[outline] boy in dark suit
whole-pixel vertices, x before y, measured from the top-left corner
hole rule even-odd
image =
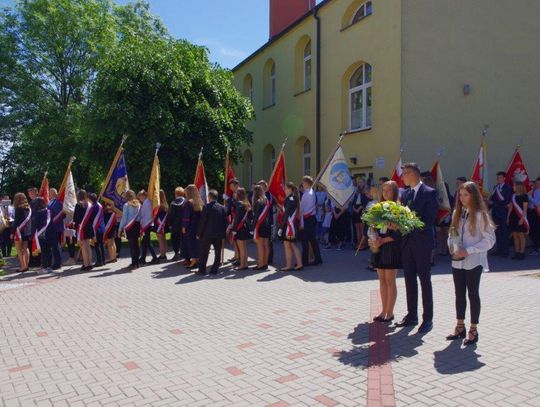
[[[509,252],[509,235],[510,233],[507,225],[508,207],[511,201],[513,193],[512,187],[506,183],[506,173],[502,171],[497,173],[497,185],[494,186],[493,191],[488,203],[490,207],[493,220],[497,227],[496,230],[496,249],[494,254],[504,257],[507,257]]]
[[[217,274],[220,266],[222,245],[225,237],[227,225],[227,212],[224,206],[217,202],[218,196],[218,192],[212,189],[208,193],[209,202],[205,206],[201,215],[197,235],[197,239],[199,239],[201,244],[200,248],[199,269],[198,274],[206,274],[206,265],[208,258],[210,246],[213,246],[215,258],[210,274]]]
[[[418,316],[417,312],[418,302],[418,288],[417,277],[420,281],[422,291],[423,315],[423,321],[418,330],[419,333],[427,333],[432,329],[433,311],[433,299],[431,279],[431,252],[435,245],[434,227],[438,212],[439,204],[436,190],[421,182],[421,174],[419,166],[415,163],[408,163],[403,166],[403,178],[405,185],[410,188],[403,193],[402,202],[412,210],[425,224],[424,228],[415,230],[409,234],[404,236],[402,240],[402,259],[406,286],[407,306],[408,312],[401,322],[395,326],[413,326],[418,324]]]

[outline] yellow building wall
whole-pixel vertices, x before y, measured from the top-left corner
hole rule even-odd
[[[411,0],[404,2],[402,24],[403,29],[402,72],[402,106],[403,140],[407,143],[403,160],[416,161],[424,168],[430,169],[438,149],[444,147],[441,165],[452,190],[456,176],[470,177],[479,146],[481,129],[485,123],[490,125],[487,140],[489,183],[493,185],[496,171],[505,170],[517,143],[522,140],[522,156],[532,178],[540,175],[540,163],[538,159],[540,148],[540,76],[538,72],[540,64],[540,1],[534,0]],[[464,95],[463,84],[471,84],[471,94]]]
[[[373,105],[371,129],[349,134],[344,138],[343,145],[346,156],[357,158],[356,166],[349,161],[353,174],[374,172],[375,177],[390,174],[399,154],[401,106],[401,0],[374,0],[373,5],[373,15],[343,30],[343,15],[363,2],[356,0],[333,0],[320,8],[321,29],[321,167],[337,142],[339,134],[348,129],[348,82],[355,68],[362,62],[370,63],[373,70],[372,79]],[[278,155],[283,139],[288,138],[286,150],[288,178],[298,183],[302,176],[302,144],[307,137],[311,142],[311,175],[316,176],[316,22],[313,17],[309,17],[256,56],[235,70],[235,84],[240,91],[244,89],[243,79],[249,74],[253,77],[253,101],[256,117],[247,127],[254,133],[254,143],[250,146],[236,146],[243,151],[249,149],[253,155],[253,180],[269,176],[263,157],[265,148],[269,143],[273,145]],[[312,42],[312,85],[310,91],[298,94],[295,54],[296,45],[308,34]],[[267,108],[263,96],[264,81],[263,74],[264,66],[271,57],[275,61],[277,84],[275,106]],[[236,169],[242,182],[246,184],[244,165],[239,164]],[[374,168],[377,157],[379,164],[383,164],[382,168]]]

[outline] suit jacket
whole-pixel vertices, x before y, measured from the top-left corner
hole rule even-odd
[[[438,195],[436,190],[422,183],[419,188],[415,198],[414,195],[414,189],[411,188],[405,191],[402,198],[402,202],[418,215],[425,225],[423,229],[417,229],[402,238],[404,245],[409,244],[418,244],[424,246],[427,250],[431,250],[435,245],[435,236],[434,232],[439,206],[438,199]]]
[[[63,220],[65,216],[59,215],[62,212],[63,206],[62,202],[57,199],[52,199],[47,206],[51,213],[51,220],[49,225],[45,233],[46,238],[49,239],[57,238],[58,234],[59,233],[63,232],[64,228],[64,224]],[[58,215],[58,221],[55,224],[54,220]]]
[[[213,201],[205,205],[202,212],[198,227],[197,235],[201,240],[208,239],[224,239],[226,234],[227,222],[226,220],[227,216],[227,212],[224,206],[215,201]]]
[[[508,184],[504,183],[501,188],[502,200],[498,198],[498,194],[496,192],[498,185],[494,186],[492,194],[490,198],[491,202],[492,215],[495,220],[501,220],[506,221],[508,210],[508,205],[511,201],[513,193],[512,187]]]

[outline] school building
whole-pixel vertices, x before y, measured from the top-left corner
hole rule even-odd
[[[488,166],[492,182],[497,170],[505,169],[517,144],[521,144],[522,155],[531,177],[540,175],[540,83],[540,63],[540,0],[325,0],[317,4],[312,0],[269,0],[270,34],[268,41],[233,69],[236,87],[253,103],[256,117],[247,127],[253,132],[253,144],[241,147],[243,160],[235,170],[245,187],[262,177],[268,179],[282,144],[286,140],[287,176],[297,183],[303,174],[315,176],[334,147],[341,133],[346,133],[342,143],[352,174],[372,175],[376,178],[390,175],[403,146],[403,161],[417,161],[423,169],[430,169],[439,151],[444,151],[440,161],[447,181],[452,185],[456,176],[470,176],[479,147],[481,130],[485,124],[489,125],[487,140]]]

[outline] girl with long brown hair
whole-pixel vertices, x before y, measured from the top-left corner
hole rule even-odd
[[[167,200],[166,195],[164,190],[160,190],[159,194],[160,198],[160,205],[157,212],[154,222],[153,230],[156,234],[158,240],[160,256],[157,258],[160,260],[166,260],[167,248],[166,234],[168,231],[168,222],[167,222],[169,207]]]
[[[203,203],[198,188],[193,184],[191,184],[186,187],[185,192],[187,201],[184,211],[184,219],[182,223],[182,228],[183,238],[186,239],[186,258],[183,264],[188,268],[193,269],[198,267],[199,249],[199,243],[196,237],[199,222],[203,207]]]
[[[238,246],[239,252],[239,265],[233,270],[238,271],[245,270],[248,268],[247,259],[248,261],[247,244],[252,237],[250,227],[253,217],[253,213],[251,205],[247,197],[247,191],[243,188],[238,188],[236,195],[234,220],[233,221],[233,231],[234,239]]]
[[[12,225],[13,234],[19,262],[19,267],[18,272],[23,272],[28,271],[29,267],[30,254],[29,249],[29,243],[31,239],[31,210],[27,199],[24,193],[15,193],[14,200],[14,210],[15,212],[14,221]]]
[[[466,337],[465,314],[467,303],[467,292],[470,304],[471,323],[467,338],[464,342],[465,346],[476,343],[479,338],[477,327],[479,322],[480,308],[479,285],[482,272],[488,270],[487,251],[492,248],[495,242],[495,227],[477,184],[473,182],[465,182],[457,191],[459,198],[456,203],[456,207],[453,214],[448,241],[449,247],[452,254],[452,271],[455,289],[455,299],[457,324],[453,334],[447,336],[448,341]]]
[[[254,204],[253,209],[253,235],[257,248],[258,255],[257,264],[254,268],[254,270],[266,270],[268,267],[268,259],[270,251],[270,246],[269,239],[271,234],[270,219],[272,215],[271,210],[271,203],[269,202],[261,185],[255,185],[253,192],[254,192],[253,199]]]
[[[78,244],[80,248],[83,260],[83,266],[81,267],[81,271],[87,271],[92,269],[92,255],[90,243],[94,236],[95,235],[92,223],[93,221],[93,206],[89,199],[87,191],[83,189],[80,189],[77,194],[77,203],[74,210],[73,220],[76,226]]]
[[[296,244],[297,236],[297,229],[299,217],[299,208],[300,198],[298,189],[294,183],[288,182],[286,185],[286,193],[287,195],[284,202],[284,212],[278,235],[284,241],[284,247],[286,263],[285,268],[281,268],[280,271],[285,271],[302,270],[303,266],[301,254],[299,249]],[[292,262],[294,256],[296,263],[296,267],[293,268]]]

